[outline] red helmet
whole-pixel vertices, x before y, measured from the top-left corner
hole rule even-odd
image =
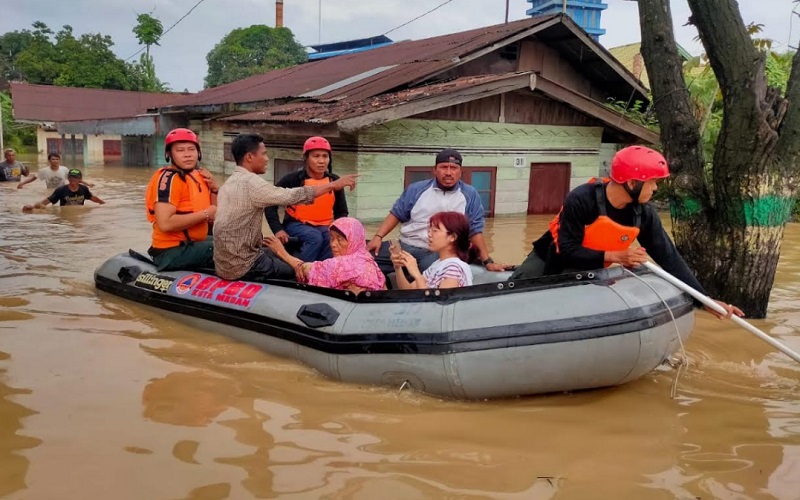
[[[669,176],[668,164],[662,154],[652,149],[641,146],[629,146],[617,152],[612,161],[610,176],[616,182],[622,184],[629,180],[646,181],[652,179],[656,179],[665,178]]]
[[[198,152],[198,160],[202,159],[199,141],[196,134],[191,130],[184,128],[176,128],[167,133],[165,140],[165,159],[167,162],[171,162],[170,153],[171,145],[177,142],[191,142],[196,145]]]
[[[315,150],[325,150],[331,153],[332,151],[329,141],[322,137],[316,136],[307,139],[304,144],[303,149],[304,156],[308,151]]]

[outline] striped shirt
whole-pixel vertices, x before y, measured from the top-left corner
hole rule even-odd
[[[471,286],[473,282],[472,272],[468,264],[455,257],[451,257],[443,260],[439,259],[434,262],[423,272],[423,276],[429,288],[439,288],[442,281],[449,278],[457,281],[459,287],[466,286]]]
[[[289,189],[274,186],[256,174],[238,166],[219,190],[217,201],[217,212],[213,227],[214,251],[214,262],[217,275],[226,280],[237,280],[249,271],[261,251],[263,238],[262,228],[263,208],[270,206],[283,206],[291,204],[310,203],[314,200],[314,191],[312,187],[301,187]]]

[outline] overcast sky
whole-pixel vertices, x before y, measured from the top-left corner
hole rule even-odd
[[[121,58],[128,58],[140,49],[132,32],[137,14],[149,12],[161,20],[166,29],[189,11],[200,0],[1,0],[0,33],[31,27],[34,21],[41,20],[55,30],[65,24],[71,25],[76,33],[97,32],[111,35],[116,44],[113,49]],[[235,28],[258,24],[274,25],[275,0],[202,0],[198,7],[162,39],[161,46],[152,48],[158,76],[175,90],[201,91],[207,68],[205,56],[221,38]],[[331,42],[382,34],[427,11],[445,0],[285,0],[285,25],[293,31],[298,41],[304,45],[316,44],[320,38],[319,7],[321,3],[321,42]],[[417,39],[504,22],[505,0],[453,0],[440,9],[389,34],[393,40]],[[793,0],[739,0],[744,21],[764,24],[764,37],[774,39],[777,50],[785,50],[791,39],[791,45],[796,46],[800,37],[800,18],[791,15]],[[599,39],[604,46],[610,47],[639,41],[638,7],[636,2],[621,0],[605,0],[609,8],[602,13],[602,27],[608,32]],[[695,55],[702,51],[700,44],[694,41],[696,30],[685,24],[690,14],[686,0],[672,0],[672,6],[678,42]],[[510,0],[510,20],[523,19],[530,4],[527,0]]]

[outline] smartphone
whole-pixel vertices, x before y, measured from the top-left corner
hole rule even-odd
[[[401,252],[401,248],[399,244],[396,240],[390,240],[389,246],[390,254],[393,255],[399,254]]]

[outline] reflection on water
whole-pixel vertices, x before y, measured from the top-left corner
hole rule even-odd
[[[94,291],[91,272],[108,256],[128,248],[147,249],[150,232],[140,200],[150,171],[130,168],[86,168],[106,206],[56,208],[23,215],[21,206],[46,194],[39,182],[20,190],[0,184],[0,495],[12,498],[218,499],[259,498],[512,498],[519,499],[580,498],[800,498],[800,368],[746,332],[701,313],[687,347],[692,366],[679,383],[679,398],[669,399],[673,371],[660,370],[624,387],[570,394],[473,403],[440,400],[416,393],[335,383],[300,364],[278,358],[211,332],[194,330],[142,306]],[[754,323],[800,351],[800,225],[789,226],[768,319]],[[547,224],[549,217],[500,217],[488,222],[486,230],[496,261],[519,262]]]

